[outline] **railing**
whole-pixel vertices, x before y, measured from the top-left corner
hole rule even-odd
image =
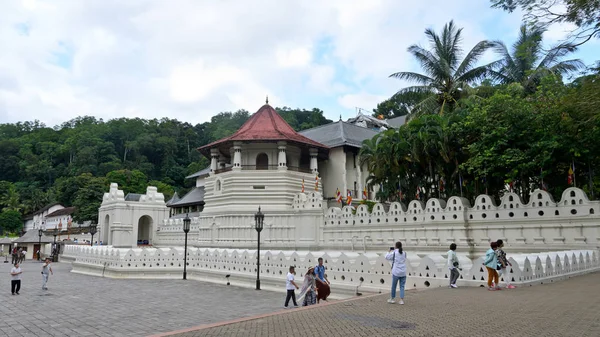
[[[244,170],[276,170],[280,167],[277,165],[241,165],[241,169]],[[303,167],[287,166],[287,169],[291,171],[306,173],[312,173],[312,170],[308,168]],[[227,172],[232,170],[232,167],[227,167],[219,169],[218,169],[213,172],[216,174]]]

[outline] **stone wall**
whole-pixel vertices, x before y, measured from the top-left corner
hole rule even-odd
[[[389,292],[391,264],[385,258],[385,253],[364,253],[329,251],[272,251],[261,251],[260,277],[264,289],[280,291],[285,290],[285,276],[290,265],[296,266],[297,278],[301,280],[309,266],[316,266],[318,257],[323,257],[333,292],[338,298],[353,295],[358,292]],[[84,274],[117,278],[164,278],[177,279],[182,277],[184,248],[161,248],[121,249],[109,247],[66,246],[62,257],[73,261],[73,272]],[[509,249],[507,253],[512,266],[512,283],[519,286],[544,283],[599,270],[598,250],[578,250],[560,251],[536,254],[514,254]],[[224,284],[228,281],[235,286],[253,287],[256,279],[256,250],[236,249],[188,248],[187,278]],[[447,286],[449,273],[447,266],[447,255],[435,254],[421,254],[408,250],[407,255],[407,289]],[[458,282],[458,286],[484,286],[487,276],[481,257],[472,260],[463,254],[458,254],[463,271]]]
[[[600,201],[590,201],[581,189],[571,188],[565,190],[560,201],[555,203],[550,194],[541,190],[533,191],[526,205],[515,193],[505,193],[498,206],[490,196],[480,194],[472,207],[467,199],[453,196],[447,200],[431,199],[425,202],[411,201],[407,206],[401,203],[376,204],[370,213],[365,204],[355,208],[347,206],[342,209],[333,207],[323,211],[324,204],[320,192],[297,193],[288,212],[269,212],[267,206],[262,210],[265,214],[265,227],[261,235],[261,245],[268,249],[299,249],[353,251],[381,251],[401,240],[405,247],[420,251],[442,252],[447,250],[450,243],[458,243],[460,252],[467,253],[472,258],[486,250],[492,240],[502,239],[508,248],[524,252],[557,251],[571,249],[597,249],[600,245]],[[190,236],[191,244],[199,247],[244,248],[255,248],[257,235],[254,229],[254,213],[237,214],[231,213],[193,218]],[[155,244],[159,246],[183,245],[182,221],[169,219],[160,224]]]

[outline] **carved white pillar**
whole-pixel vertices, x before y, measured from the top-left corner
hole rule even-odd
[[[233,166],[233,170],[241,170],[241,157],[242,146],[241,142],[234,142],[234,149]]]
[[[211,156],[211,173],[214,173],[218,168],[218,163],[219,153],[218,149],[212,149],[210,150]]]
[[[278,170],[287,170],[286,150],[286,142],[278,142]]]
[[[362,170],[360,164],[360,158],[358,155],[356,158],[357,162],[356,167],[356,173],[357,185],[358,191],[356,191],[357,195],[353,196],[354,197],[358,200],[362,200],[363,198],[363,192],[362,194],[363,189],[362,174]]]
[[[310,148],[309,150],[310,156],[310,168],[312,173],[317,174],[318,174],[318,162],[317,160],[318,150],[314,148]]]

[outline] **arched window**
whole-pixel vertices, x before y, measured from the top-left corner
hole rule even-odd
[[[256,169],[259,170],[268,170],[268,157],[266,153],[261,153],[257,155],[256,160]]]

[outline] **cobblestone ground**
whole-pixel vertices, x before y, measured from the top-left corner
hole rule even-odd
[[[594,273],[555,283],[515,289],[490,292],[483,288],[466,288],[452,289],[442,288],[407,292],[404,305],[386,303],[386,294],[303,309],[295,309],[268,316],[174,335],[180,337],[231,336],[297,336],[301,334],[308,336],[435,336],[492,336],[497,337],[550,336],[600,336],[600,273]]]
[[[239,288],[224,285],[178,280],[122,280],[94,277],[70,273],[71,264],[53,263],[54,276],[50,276],[47,291],[41,291],[41,263],[30,261],[23,263],[22,287],[19,295],[10,295],[10,272],[11,264],[0,261],[0,336],[144,336],[161,332],[172,331],[194,326],[276,311],[282,306],[285,294],[262,291],[259,298],[255,290]]]

